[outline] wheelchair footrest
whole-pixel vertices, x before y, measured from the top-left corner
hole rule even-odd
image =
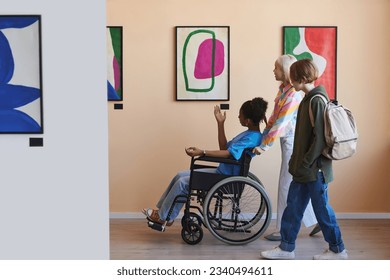
[[[153,229],[159,231],[164,232],[165,230],[165,226],[160,224],[149,221],[148,222],[148,226]]]

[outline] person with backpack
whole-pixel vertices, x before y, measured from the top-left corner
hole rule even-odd
[[[318,69],[311,59],[302,59],[292,64],[290,68],[290,77],[292,84],[296,90],[301,90],[306,94],[299,105],[293,150],[289,165],[289,172],[293,175],[293,180],[290,185],[287,201],[287,206],[283,214],[281,224],[281,242],[279,246],[273,249],[261,252],[262,257],[268,259],[295,259],[295,244],[300,228],[303,214],[310,199],[318,222],[323,233],[325,241],[329,244],[329,248],[321,254],[313,256],[314,260],[326,260],[347,259],[348,257],[334,211],[328,202],[328,185],[333,179],[332,160],[321,154],[326,144],[324,133],[324,116],[325,104],[321,98],[311,98],[319,94],[330,100],[323,86],[315,86],[314,82],[318,77]],[[314,126],[312,125],[309,114],[309,105],[313,115]]]
[[[281,164],[279,176],[277,202],[276,231],[265,236],[265,239],[272,241],[281,241],[280,229],[281,219],[287,204],[287,197],[292,177],[288,170],[288,163],[292,154],[297,113],[298,107],[303,97],[303,92],[295,90],[291,83],[289,74],[290,66],[298,60],[292,55],[286,54],[278,57],[275,62],[275,67],[273,71],[275,76],[275,80],[281,82],[278,92],[274,101],[274,108],[272,113],[263,132],[263,136],[261,145],[253,150],[258,156],[268,151],[276,140],[280,139],[281,155]],[[312,236],[320,231],[310,200],[304,213],[302,221],[306,227],[316,225],[309,234]]]

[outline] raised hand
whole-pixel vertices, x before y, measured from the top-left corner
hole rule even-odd
[[[214,115],[218,123],[224,123],[224,122],[226,119],[226,110],[223,114],[221,111],[220,107],[217,105],[215,106],[214,107]]]

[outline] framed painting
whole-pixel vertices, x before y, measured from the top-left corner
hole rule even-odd
[[[230,96],[229,57],[229,40],[230,30],[229,26],[176,26],[176,101],[211,100],[229,100]]]
[[[108,101],[123,101],[123,63],[122,59],[123,55],[123,28],[120,26],[108,26],[106,31],[107,37],[107,97]]]
[[[41,15],[0,15],[0,133],[12,134],[16,133],[35,134],[33,133],[43,134],[43,129],[42,90],[41,47]]]
[[[331,100],[337,100],[337,71],[336,67],[337,61],[337,26],[283,26],[283,48],[284,54],[290,54],[295,56],[298,60],[300,59],[309,58],[313,60],[317,66],[319,71],[319,77],[316,82],[316,85],[321,84],[324,86]]]

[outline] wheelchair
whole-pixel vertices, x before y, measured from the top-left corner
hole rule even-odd
[[[170,209],[167,219],[168,220],[176,203],[185,203],[184,215],[181,220],[182,229],[181,234],[183,240],[190,245],[198,244],[203,238],[203,231],[202,226],[208,229],[214,237],[221,241],[231,245],[243,245],[258,239],[266,230],[270,224],[272,213],[270,200],[261,181],[253,174],[249,172],[250,162],[252,158],[249,152],[253,149],[246,149],[243,153],[242,157],[238,160],[205,156],[191,157],[189,191],[189,195],[176,197]],[[217,168],[220,163],[232,164],[240,167],[240,172],[238,176],[226,175],[215,173],[208,173],[201,169]],[[165,231],[166,223],[162,225],[148,221],[148,226],[156,230]],[[196,206],[190,203],[196,200]]]

